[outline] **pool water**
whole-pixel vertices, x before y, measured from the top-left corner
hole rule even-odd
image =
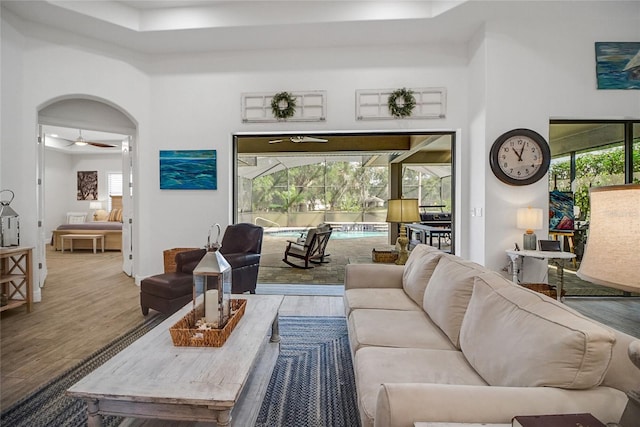
[[[348,239],[359,238],[382,237],[387,237],[387,231],[348,231],[334,230],[331,234],[331,239]],[[301,236],[302,231],[276,231],[274,232],[268,232],[266,233],[272,236],[279,237],[297,238]]]

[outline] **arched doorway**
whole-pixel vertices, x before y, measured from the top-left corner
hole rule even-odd
[[[47,142],[47,130],[53,128],[75,132],[99,132],[105,134],[112,134],[117,138],[109,143],[109,148],[116,151],[121,159],[120,165],[122,180],[122,269],[128,275],[133,275],[133,219],[134,214],[133,195],[133,167],[134,163],[132,147],[137,133],[137,124],[123,109],[106,100],[86,95],[69,95],[50,100],[38,109],[38,164],[37,195],[38,241],[36,249],[36,262],[41,270],[39,286],[43,286],[47,274],[46,253],[46,246],[50,239],[49,234],[44,225],[46,212],[45,193],[45,167],[46,163],[45,146]],[[75,148],[73,141],[77,138],[60,136],[58,138],[71,142],[68,146]]]

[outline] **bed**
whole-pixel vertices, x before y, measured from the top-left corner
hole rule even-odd
[[[121,251],[122,247],[122,219],[121,196],[111,196],[113,208],[104,221],[93,221],[85,222],[84,217],[81,221],[77,218],[87,216],[83,211],[79,216],[72,213],[67,214],[67,224],[63,224],[57,227],[52,233],[52,243],[53,249],[57,251],[62,249],[61,240],[60,236],[68,234],[99,234],[104,235],[104,250],[110,250]],[[74,249],[93,249],[93,242],[90,240],[73,240]]]
[[[120,251],[122,247],[122,223],[114,221],[98,221],[94,222],[89,222],[78,224],[65,224],[61,225],[55,230],[53,230],[52,243],[55,250],[61,250],[61,240],[60,236],[68,234],[100,234],[104,235],[104,245],[105,250],[115,250]],[[92,240],[74,240],[74,249],[92,249],[93,245]]]

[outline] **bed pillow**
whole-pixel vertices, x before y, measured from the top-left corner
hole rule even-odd
[[[113,208],[110,213],[107,220],[109,221],[116,222],[122,222],[122,210],[117,208]]]
[[[85,223],[86,219],[87,213],[83,212],[68,212],[67,215],[67,224],[76,224]]]

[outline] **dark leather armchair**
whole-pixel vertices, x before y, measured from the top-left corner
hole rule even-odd
[[[230,225],[226,228],[221,245],[220,252],[232,267],[232,293],[243,293],[248,291],[254,295],[256,289],[263,237],[263,228],[249,223],[239,223],[241,224]]]
[[[176,265],[176,271],[152,276],[141,280],[140,302],[143,315],[147,315],[150,308],[161,312],[166,315],[170,315],[191,301],[193,297],[193,271],[205,254],[205,248],[177,253],[175,257]],[[263,228],[247,223],[243,223],[228,226],[224,234],[220,251],[232,268],[232,293],[255,292],[258,274],[263,236]]]

